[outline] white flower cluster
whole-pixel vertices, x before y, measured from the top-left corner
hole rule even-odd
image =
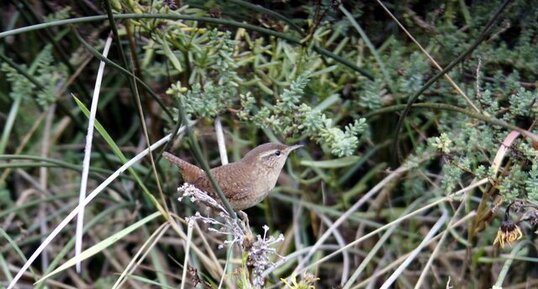
[[[261,288],[264,284],[263,272],[273,266],[275,264],[271,260],[271,256],[276,255],[280,257],[276,252],[276,248],[270,247],[284,240],[283,234],[281,234],[276,238],[272,236],[267,237],[267,233],[270,228],[266,225],[263,226],[264,231],[263,238],[258,234],[256,240],[249,249],[248,254],[247,266],[252,267],[252,282],[255,288]]]
[[[230,246],[238,244],[243,252],[248,253],[247,267],[252,268],[252,272],[251,276],[253,288],[261,288],[264,284],[264,278],[261,274],[275,264],[270,260],[273,255],[278,255],[272,246],[284,240],[284,236],[281,234],[277,237],[267,235],[269,228],[267,225],[263,225],[264,232],[263,236],[257,235],[255,241],[251,240],[253,235],[248,226],[248,220],[240,220],[230,216],[220,203],[205,192],[197,188],[191,184],[186,183],[177,189],[182,196],[178,198],[181,202],[185,197],[190,198],[191,202],[201,203],[217,210],[219,218],[208,216],[202,216],[198,211],[193,217],[186,218],[189,225],[198,220],[208,225],[209,231],[228,236],[227,240],[218,246],[221,250],[225,245]]]

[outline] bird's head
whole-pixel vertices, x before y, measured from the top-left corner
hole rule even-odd
[[[288,146],[283,144],[271,143],[266,143],[256,147],[245,155],[244,160],[252,164],[255,164],[257,168],[265,170],[274,170],[280,172],[290,152],[303,146],[304,145],[296,145]]]

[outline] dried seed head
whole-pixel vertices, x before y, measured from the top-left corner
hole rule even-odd
[[[504,221],[503,221],[498,231],[495,239],[493,244],[495,245],[498,243],[501,248],[503,248],[507,245],[511,246],[514,242],[522,238],[523,235],[521,230],[518,225],[516,225],[510,218]]]

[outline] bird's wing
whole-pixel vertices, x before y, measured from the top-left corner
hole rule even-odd
[[[211,173],[214,177],[226,197],[230,200],[232,200],[245,195],[247,185],[243,182],[246,178],[243,176],[245,172],[242,167],[238,166],[234,163],[230,164],[211,169]],[[218,198],[217,194],[208,177],[204,174],[204,175],[198,178],[193,184],[199,188],[213,195],[211,196]]]

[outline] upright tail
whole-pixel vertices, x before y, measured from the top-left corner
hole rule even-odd
[[[190,183],[194,183],[197,179],[205,174],[203,170],[196,166],[191,164],[168,152],[163,152],[163,157],[173,164],[175,164],[179,169],[183,177],[184,181]]]

